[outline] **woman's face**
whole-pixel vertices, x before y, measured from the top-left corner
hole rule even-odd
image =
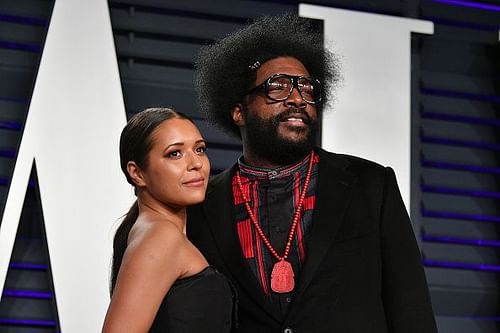
[[[152,132],[152,148],[147,156],[148,161],[145,170],[141,170],[143,177],[145,190],[149,192],[153,198],[169,206],[181,207],[195,204],[204,200],[207,185],[210,171],[210,164],[206,152],[206,144],[197,127],[190,120],[173,118],[163,122]]]

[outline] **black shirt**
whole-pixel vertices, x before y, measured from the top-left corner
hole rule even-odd
[[[283,256],[293,217],[301,194],[308,169],[310,154],[306,158],[294,164],[276,169],[266,169],[253,167],[245,164],[241,157],[238,162],[240,171],[240,177],[244,193],[262,230],[279,256]],[[293,291],[289,293],[276,293],[271,290],[270,285],[271,271],[277,260],[269,251],[255,229],[246,208],[236,180],[236,175],[232,179],[233,197],[233,202],[235,206],[237,229],[243,254],[264,292],[279,309],[284,316],[293,297]],[[315,154],[312,167],[311,179],[306,194],[302,214],[295,233],[287,260],[291,263],[294,273],[295,285],[297,285],[302,265],[306,257],[306,250],[305,237],[310,228],[315,201],[315,192],[317,180],[319,156]]]

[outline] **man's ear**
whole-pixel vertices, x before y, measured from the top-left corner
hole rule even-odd
[[[146,183],[142,171],[138,165],[133,161],[129,161],[127,164],[127,171],[134,184],[138,187],[142,187],[146,186]]]
[[[242,104],[239,103],[235,105],[231,111],[231,115],[234,123],[235,123],[236,126],[241,127],[245,126],[245,120],[244,120],[242,108],[243,108]]]

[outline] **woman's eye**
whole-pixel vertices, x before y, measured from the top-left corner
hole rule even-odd
[[[197,150],[194,150],[198,153],[205,153],[207,149],[206,146],[201,146],[195,149]]]
[[[170,157],[174,158],[178,157],[182,156],[181,155],[180,151],[171,151],[173,152],[169,152],[167,156]]]

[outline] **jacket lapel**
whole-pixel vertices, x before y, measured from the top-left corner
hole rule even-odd
[[[316,204],[311,227],[311,232],[306,241],[307,246],[306,259],[300,275],[300,277],[291,307],[287,316],[290,316],[295,309],[300,306],[300,299],[306,289],[311,281],[334,239],[339,226],[342,221],[344,213],[351,199],[352,188],[356,178],[345,170],[350,162],[338,155],[330,154],[318,148],[320,158],[318,182],[316,194]]]
[[[239,285],[254,301],[274,318],[280,321],[281,315],[266,296],[250,268],[244,259],[240,245],[233,213],[232,209],[233,205],[233,201],[231,181],[236,168],[235,165],[218,176],[210,183],[204,205],[204,210],[217,247],[220,254],[228,268],[230,275]]]

